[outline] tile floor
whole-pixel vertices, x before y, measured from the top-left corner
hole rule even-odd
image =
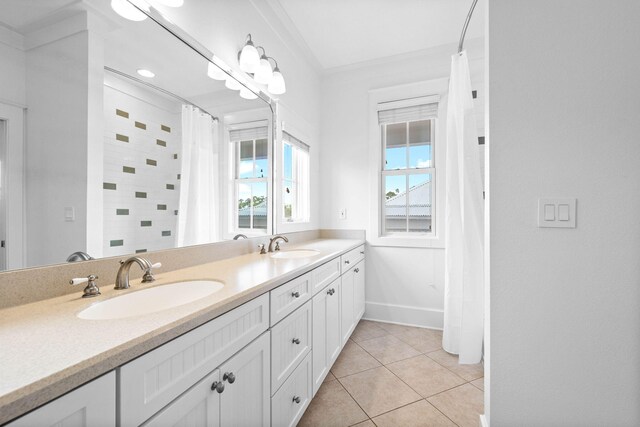
[[[356,426],[361,427],[444,426],[477,427],[479,423],[479,414],[483,413],[483,365],[459,365],[456,357],[445,352],[441,347],[442,333],[439,331],[361,320],[300,422],[298,426],[340,427]]]

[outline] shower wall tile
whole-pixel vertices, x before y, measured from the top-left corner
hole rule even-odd
[[[142,251],[162,250],[174,247],[177,221],[173,211],[178,209],[179,199],[179,181],[177,177],[180,173],[181,162],[174,159],[174,154],[180,152],[181,119],[179,104],[173,113],[105,85],[104,171],[103,188],[104,214],[104,233],[103,256],[114,256]],[[123,139],[117,136],[126,136],[127,144]],[[112,241],[120,245],[111,245]]]

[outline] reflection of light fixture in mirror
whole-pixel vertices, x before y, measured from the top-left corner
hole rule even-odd
[[[180,7],[184,4],[184,0],[152,0],[153,2],[158,3],[165,6],[172,7]]]
[[[240,90],[242,89],[242,85],[236,80],[232,77],[231,76],[227,76],[225,83],[225,87],[232,90]]]
[[[269,62],[267,58],[265,50],[260,45],[258,48],[262,49],[263,53],[260,59],[260,63],[254,74],[254,78],[257,83],[264,84],[269,84],[273,76],[273,71]]]
[[[214,64],[210,62],[208,64],[207,76],[215,80],[226,80],[227,76],[227,74],[220,68]]]
[[[257,98],[257,95],[250,90],[244,87],[243,86],[240,90],[240,96],[245,99],[252,100]]]
[[[146,20],[147,16],[126,0],[111,0],[111,6],[114,11],[124,18],[133,21],[141,21]]]
[[[248,34],[248,39],[245,45],[242,49],[239,55],[239,64],[242,71],[249,73],[254,73],[258,67],[260,63],[260,57],[258,52],[253,43],[251,38],[251,34]]]
[[[273,70],[272,78],[268,85],[268,90],[271,94],[278,95],[286,93],[286,88],[284,79],[278,67],[277,61],[273,58],[269,57],[268,59],[274,60],[275,66]]]
[[[145,69],[138,69],[137,72],[139,75],[144,77],[151,78],[155,77],[155,73],[152,72],[152,71]]]

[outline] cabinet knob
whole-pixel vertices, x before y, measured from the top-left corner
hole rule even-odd
[[[329,289],[327,292],[327,294],[331,296],[332,295],[334,294],[335,290],[336,289],[331,288],[333,289]]]
[[[222,393],[224,390],[225,386],[223,382],[218,381],[214,381],[211,386],[211,390],[214,391],[214,390],[218,392],[218,393]]]
[[[299,292],[292,292],[292,297],[297,298],[299,298],[300,295]]]
[[[233,384],[234,383],[236,379],[235,375],[231,372],[227,373],[224,373],[223,377],[223,381],[227,381],[231,384]]]
[[[301,341],[299,340],[301,339],[295,338],[292,341],[292,343],[299,345]]]
[[[361,252],[359,253],[364,255],[366,253],[363,251],[359,251]]]
[[[350,264],[350,261],[349,260],[345,260],[345,264]]]
[[[359,271],[359,268],[358,268],[354,269],[355,274],[356,273],[359,273],[360,269]]]
[[[297,404],[299,404],[301,401],[300,397],[298,396],[294,396],[292,400]]]

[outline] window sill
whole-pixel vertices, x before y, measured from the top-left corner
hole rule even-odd
[[[380,236],[374,237],[367,242],[372,246],[389,247],[421,248],[444,249],[444,239],[437,236],[430,235],[396,236]]]

